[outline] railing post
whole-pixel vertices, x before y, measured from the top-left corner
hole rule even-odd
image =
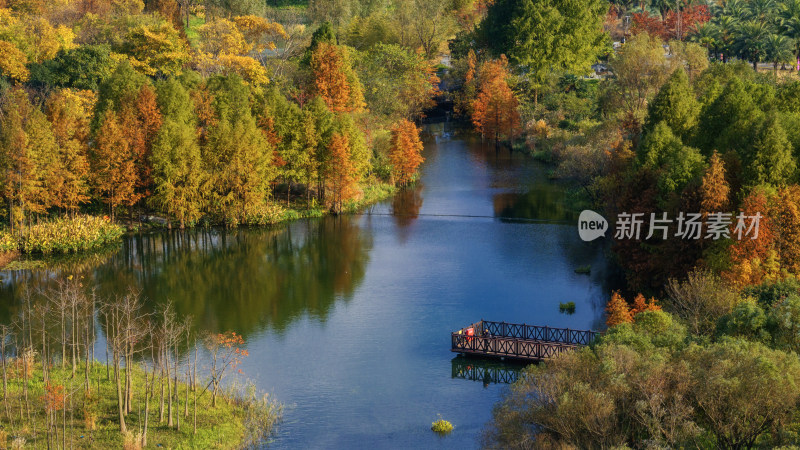
[[[549,327],[547,326],[545,326],[544,341],[549,341],[548,337],[549,333]]]

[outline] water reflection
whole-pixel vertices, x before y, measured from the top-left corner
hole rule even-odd
[[[451,360],[451,378],[456,379],[461,379],[482,382],[485,388],[490,384],[509,384],[515,382],[526,365],[526,364],[511,362],[500,362],[481,358],[467,357],[459,355]]]
[[[339,217],[296,223],[280,229],[192,230],[137,235],[126,240],[121,248],[107,262],[91,267],[66,266],[55,272],[38,271],[9,273],[0,291],[3,319],[10,318],[21,299],[21,289],[43,287],[61,274],[81,272],[87,279],[86,286],[94,286],[101,298],[113,296],[132,288],[140,290],[148,308],[152,308],[168,300],[173,302],[179,317],[192,316],[196,331],[218,331],[235,330],[246,337],[268,326],[281,332],[296,318],[307,315],[324,322],[336,298],[348,299],[363,279],[372,243],[371,234],[359,227],[358,218]]]
[[[409,228],[416,220],[419,216],[420,210],[423,204],[422,192],[425,187],[419,182],[414,185],[407,187],[398,191],[391,200],[391,211],[398,228],[398,234],[401,242],[407,242],[410,232]]]

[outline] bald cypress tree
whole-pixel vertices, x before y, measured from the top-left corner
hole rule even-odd
[[[658,93],[648,106],[648,116],[643,130],[645,134],[651,131],[655,124],[664,121],[671,129],[674,134],[684,140],[688,139],[692,131],[696,127],[700,110],[700,106],[690,87],[688,78],[684,70],[680,68],[675,70],[668,80],[661,88]]]
[[[158,102],[164,121],[157,134],[152,149],[153,175],[155,190],[150,201],[152,205],[167,213],[178,221],[181,228],[199,218],[202,204],[200,187],[204,176],[202,169],[200,149],[196,132],[197,120],[192,110],[185,107],[191,101],[188,93],[178,81],[171,79],[158,87]]]

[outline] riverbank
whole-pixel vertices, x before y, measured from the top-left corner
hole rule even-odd
[[[89,369],[90,390],[84,391],[85,364],[81,363],[73,376],[71,368],[50,367],[48,384],[44,382],[41,364],[29,369],[27,384],[24,379],[22,358],[7,361],[7,387],[0,409],[0,448],[45,447],[50,442],[57,446],[76,447],[142,449],[145,417],[145,400],[142,394],[133,398],[131,412],[125,417],[128,433],[120,433],[116,387],[113,368],[109,369],[102,363],[94,362]],[[256,434],[268,436],[281,416],[280,406],[230,388],[212,408],[211,391],[204,391],[202,382],[197,385],[196,409],[194,403],[195,391],[184,383],[178,382],[172,414],[166,401],[162,415],[160,411],[158,386],[150,395],[149,415],[146,439],[147,447],[176,448],[212,448],[219,449],[238,448]],[[137,392],[145,392],[145,372],[137,368],[132,371],[132,385]],[[253,429],[256,422],[266,427],[261,430]],[[171,413],[174,423],[172,427],[167,424]]]
[[[0,270],[14,270],[43,268],[52,266],[48,262],[37,258],[41,256],[49,257],[60,256],[98,251],[118,243],[125,234],[127,229],[129,233],[166,230],[170,228],[166,219],[157,218],[148,222],[123,222],[111,223],[105,218],[90,216],[78,216],[74,218],[60,218],[34,225],[28,230],[26,236],[14,235],[5,230],[0,232]],[[287,207],[276,202],[272,204],[270,213],[260,222],[244,226],[261,226],[276,225],[302,219],[325,217],[331,212],[315,204],[309,205],[304,198],[297,198]],[[362,186],[362,196],[344,203],[341,214],[351,214],[389,198],[397,192],[397,187],[387,183],[372,183]],[[194,226],[214,226],[210,221],[200,221]],[[34,259],[25,259],[21,256],[32,256]]]

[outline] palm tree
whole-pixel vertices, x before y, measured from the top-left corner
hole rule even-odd
[[[795,70],[800,70],[800,0],[785,0],[780,3],[778,15],[779,21],[779,27],[782,34],[792,40],[794,44],[795,66]]]
[[[714,25],[716,30],[719,49],[723,54],[723,62],[727,62],[727,58],[734,53],[735,41],[740,25],[739,19],[735,16],[726,15],[718,16],[718,18],[714,23]]]
[[[747,6],[748,13],[747,17],[751,20],[755,20],[762,24],[775,23],[777,10],[775,0],[751,0]]]
[[[690,40],[697,43],[706,48],[709,54],[716,58],[719,48],[720,41],[719,38],[720,37],[719,28],[714,24],[710,22],[706,22],[696,29],[690,38]]]
[[[756,20],[750,20],[741,23],[737,30],[734,47],[738,55],[744,59],[748,60],[753,64],[753,68],[757,71],[757,65],[766,55],[766,42],[769,36],[773,34],[771,28],[768,24],[760,22]]]
[[[778,64],[781,63],[786,63],[787,61],[791,61],[793,54],[793,44],[792,40],[783,35],[777,34],[772,34],[765,40],[765,59],[773,63],[774,72],[777,76]]]

